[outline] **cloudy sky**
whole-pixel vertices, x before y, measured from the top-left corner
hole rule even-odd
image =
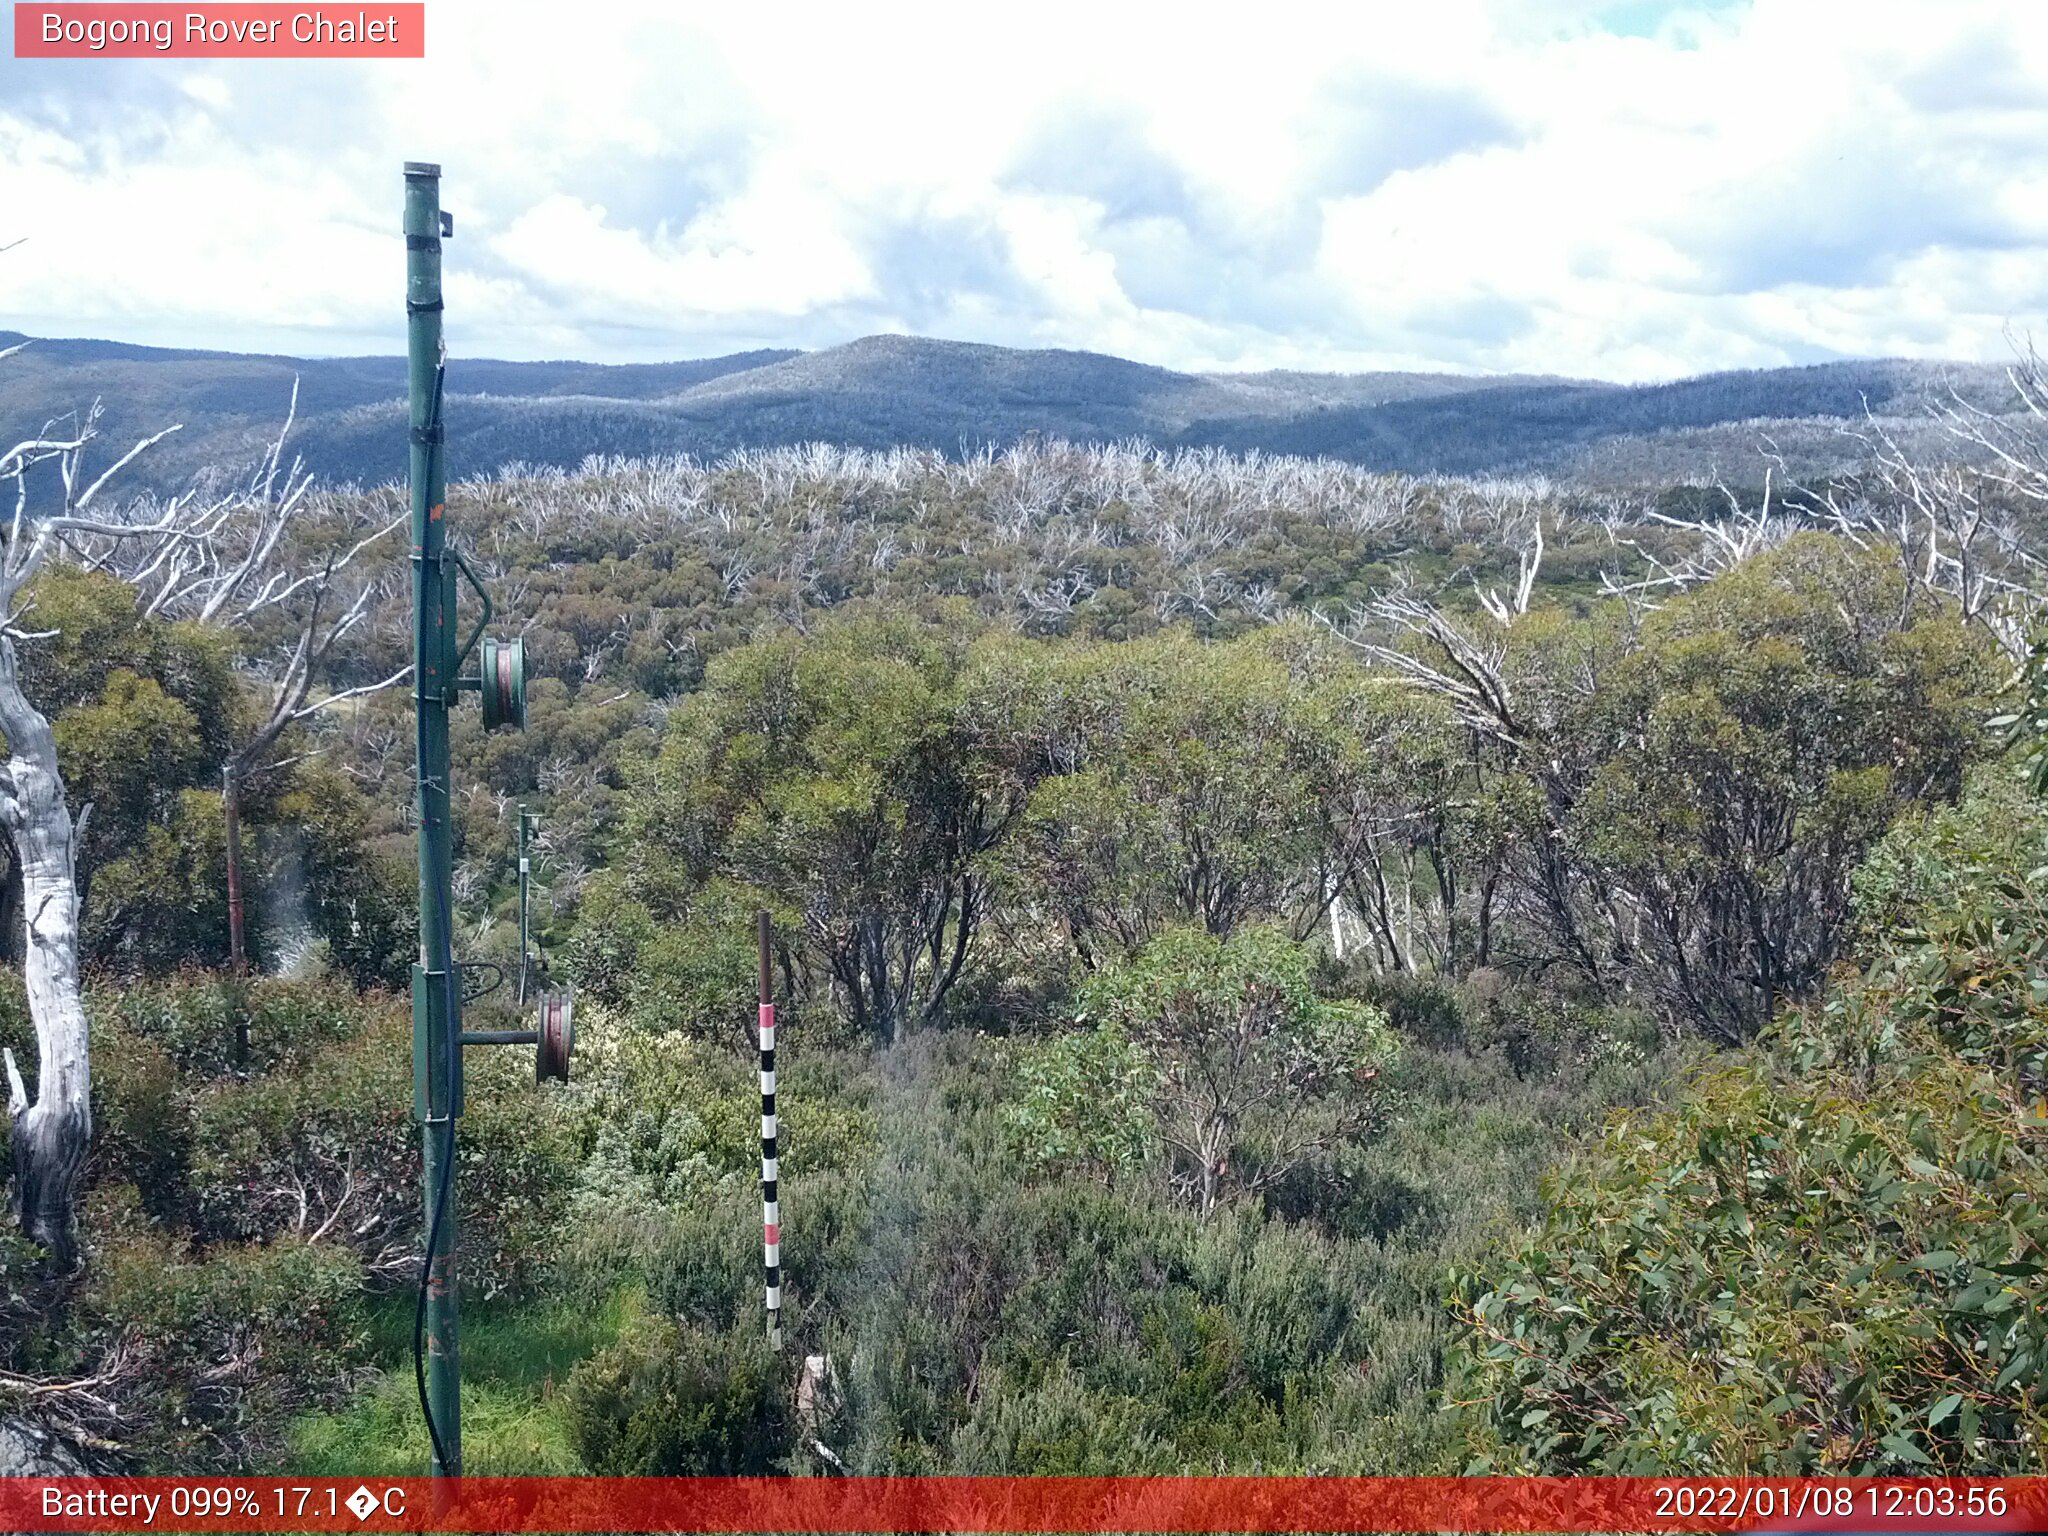
[[[175,345],[328,354],[402,351],[400,162],[438,159],[459,233],[448,251],[450,346],[473,356],[649,361],[767,346],[824,347],[877,331],[1100,350],[1172,367],[1537,371],[1633,380],[1860,355],[2002,359],[2011,331],[2048,328],[2048,4],[2040,0],[1778,0],[1673,6],[1646,0],[1338,0],[1324,4],[1035,0],[1025,5],[429,0],[426,61],[0,61],[0,245],[0,328]]]

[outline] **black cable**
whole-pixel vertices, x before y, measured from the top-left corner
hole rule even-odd
[[[448,1097],[440,1172],[417,1291],[413,1352],[418,1399],[437,1465],[445,1472],[454,1471],[429,1399],[425,1363],[426,1312],[434,1260],[452,1186],[455,1148],[454,1074],[445,1071],[452,1064],[443,1062]],[[445,357],[437,366],[429,432],[438,434],[441,427]],[[460,1051],[452,1039],[456,1028],[451,970],[440,979],[447,992],[443,1010],[451,1038],[451,1051]],[[434,881],[443,933],[452,940],[451,916],[448,909],[445,881]],[[416,709],[416,764],[424,763],[425,725],[422,713]],[[426,1107],[431,1111],[431,1063]],[[419,601],[427,600],[423,573]]]
[[[418,1399],[429,1434],[436,1462],[445,1472],[453,1470],[429,1400],[425,1367],[425,1324],[432,1265],[452,1183],[454,1148],[454,1119],[452,1110],[446,1118],[441,1171],[417,1293],[413,1351]]]

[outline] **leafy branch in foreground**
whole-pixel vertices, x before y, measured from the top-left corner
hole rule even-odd
[[[1861,894],[1882,907],[1887,883],[1908,879],[1916,918],[1827,1000],[1788,1016],[1775,1034],[1694,1088],[1681,1108],[1618,1120],[1598,1147],[1547,1183],[1548,1214],[1512,1257],[1459,1279],[1452,1298],[1465,1327],[1449,1389],[1463,1405],[1478,1466],[1556,1472],[1866,1473],[1900,1475],[2041,1469],[2048,1436],[2048,1173],[2043,1095],[2048,1069],[2048,813],[1988,774],[1962,804],[1901,828],[1883,846]]]

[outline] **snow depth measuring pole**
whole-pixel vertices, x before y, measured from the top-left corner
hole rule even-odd
[[[781,1347],[781,1297],[778,1137],[776,1105],[776,1027],[771,968],[772,919],[765,909],[758,914],[758,995],[759,1065],[762,1102],[762,1187],[766,1332],[772,1349]]]
[[[421,1123],[427,1240],[416,1310],[414,1367],[437,1477],[460,1474],[459,1342],[456,1274],[455,1123],[463,1108],[462,1046],[489,1044],[536,1045],[537,1078],[566,1077],[572,1038],[567,994],[543,998],[537,1029],[461,1032],[462,974],[452,955],[453,921],[449,713],[459,691],[479,692],[485,727],[523,729],[525,712],[523,643],[482,639],[493,609],[481,579],[446,535],[444,449],[445,350],[442,334],[441,244],[453,234],[452,219],[440,210],[438,165],[407,162],[404,168],[410,420],[409,467],[420,882],[419,959],[413,970],[415,1114]],[[458,577],[473,589],[481,610],[475,626],[457,643]],[[479,674],[460,675],[481,640]]]

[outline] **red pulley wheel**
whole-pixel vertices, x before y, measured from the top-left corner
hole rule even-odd
[[[573,1001],[568,992],[544,993],[539,1001],[538,1038],[536,1053],[536,1081],[554,1080],[567,1081],[574,1040]]]
[[[524,729],[526,709],[525,669],[522,639],[516,637],[505,642],[486,638],[482,644],[479,681],[485,729]]]

